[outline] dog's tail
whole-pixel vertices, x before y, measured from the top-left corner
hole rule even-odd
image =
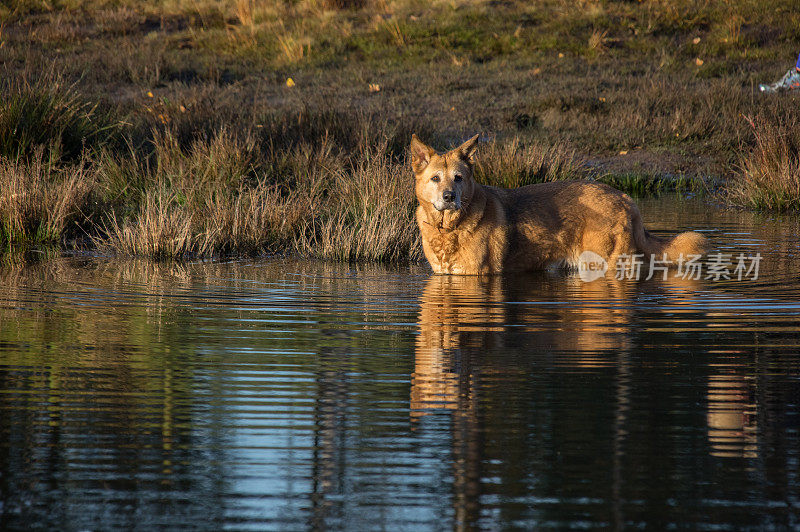
[[[681,256],[685,259],[689,259],[693,255],[703,255],[707,248],[707,239],[699,233],[692,231],[681,233],[671,238],[661,238],[651,234],[645,229],[643,225],[639,224],[639,227],[634,231],[635,243],[640,252],[647,256],[654,255],[660,260],[665,253],[668,261],[673,262],[677,261]]]

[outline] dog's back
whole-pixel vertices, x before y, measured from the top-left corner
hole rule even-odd
[[[580,255],[585,251],[593,251],[613,264],[620,255],[657,255],[660,260],[665,253],[668,261],[676,261],[680,256],[699,255],[704,252],[705,240],[700,234],[692,232],[680,234],[670,240],[657,238],[645,230],[638,207],[629,196],[607,185],[589,181],[578,180],[543,183],[514,189],[502,189],[494,187],[484,187],[488,194],[496,195],[505,208],[505,216],[514,229],[506,258],[506,269],[521,270],[544,268],[555,266],[576,266]]]

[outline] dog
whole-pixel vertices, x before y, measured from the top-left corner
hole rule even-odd
[[[703,255],[706,245],[705,237],[695,232],[684,232],[670,239],[663,239],[650,234],[644,227],[638,207],[629,196],[605,184],[584,180],[550,182],[509,189],[478,184],[473,177],[474,159],[478,144],[478,134],[451,151],[441,154],[411,135],[411,164],[415,177],[415,194],[419,203],[416,214],[425,256],[436,274],[484,275],[557,268],[579,268],[582,253],[589,251],[599,255],[609,265],[614,265],[623,256],[643,255],[643,264],[649,264],[651,256],[666,263],[673,263],[682,256]],[[608,268],[606,275],[613,274],[613,268]]]

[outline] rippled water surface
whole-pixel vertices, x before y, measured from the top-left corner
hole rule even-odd
[[[69,530],[152,529],[406,530],[575,528],[796,529],[800,526],[800,301],[798,221],[719,209],[699,201],[670,198],[640,201],[648,226],[660,230],[696,228],[707,232],[718,252],[762,255],[758,280],[580,280],[576,275],[545,273],[490,279],[433,277],[425,265],[388,268],[276,260],[223,263],[159,264],[92,258],[58,259],[22,269],[6,267],[0,274],[0,528]]]

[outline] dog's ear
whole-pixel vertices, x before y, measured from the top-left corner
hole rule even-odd
[[[411,162],[412,168],[415,173],[421,173],[430,162],[430,161],[436,150],[434,150],[420,141],[415,134],[412,134],[411,149],[411,153],[412,157]]]
[[[477,150],[479,134],[477,134],[471,138],[454,150],[461,158],[471,164],[474,162],[474,155]]]

